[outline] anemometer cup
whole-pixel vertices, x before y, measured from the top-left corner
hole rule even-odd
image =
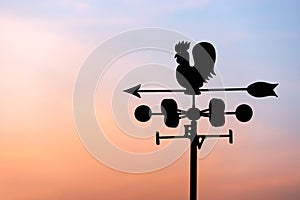
[[[164,116],[164,122],[167,127],[171,128],[175,128],[178,126],[180,118],[179,117],[178,110],[177,112],[178,108],[176,101],[172,99],[163,99],[161,103],[161,111]]]
[[[224,113],[225,108],[225,104],[223,100],[215,98],[214,98],[210,100],[209,107],[210,114],[209,116],[209,120],[212,126],[216,127],[220,127],[224,125],[225,123],[225,111]]]
[[[150,108],[146,105],[142,105],[138,106],[135,110],[134,114],[136,119],[141,122],[148,122],[146,121],[150,120],[152,113]]]
[[[243,104],[239,105],[236,109],[235,114],[237,119],[241,122],[247,122],[252,118],[253,114],[252,108],[248,105],[246,104]]]

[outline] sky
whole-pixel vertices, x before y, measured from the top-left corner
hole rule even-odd
[[[280,83],[276,90],[279,98],[270,98],[256,99],[246,94],[226,94],[226,105],[229,111],[241,103],[247,103],[254,109],[254,116],[250,122],[243,124],[231,117],[227,120],[223,131],[234,129],[234,145],[229,145],[227,140],[219,140],[208,154],[198,159],[198,199],[300,199],[300,153],[298,127],[300,95],[297,91],[299,86],[300,18],[298,1],[189,1],[146,1],[126,0],[104,1],[10,1],[0,2],[0,119],[0,198],[7,200],[77,200],[116,199],[120,200],[135,199],[189,199],[189,152],[185,151],[181,156],[168,166],[152,172],[135,174],[123,172],[109,167],[95,158],[84,145],[79,136],[73,116],[72,102],[74,85],[84,62],[100,44],[116,35],[134,29],[149,27],[155,27],[177,31],[197,41],[211,41],[217,49],[217,76],[221,77],[225,86],[246,86],[252,82],[262,80],[273,83]],[[101,86],[109,88],[114,86],[112,82],[100,82],[95,95],[95,111],[99,121],[103,124],[106,136],[116,145],[129,151],[138,152],[156,151],[166,146],[155,146],[153,134],[146,138],[133,138],[123,132],[114,119],[110,106],[111,91],[101,90]],[[157,52],[148,56],[141,53],[122,57],[112,65],[112,69],[125,63],[122,74],[115,75],[108,71],[106,75],[107,80],[123,77],[132,66],[150,62],[154,58],[175,68],[175,62],[162,53],[163,59],[157,59]],[[159,101],[148,96],[139,100],[134,100],[125,95],[117,101],[130,104],[128,110],[131,116],[136,103]],[[159,120],[149,126],[154,129],[161,128],[162,134],[172,134],[174,130],[163,128],[163,124]],[[103,154],[110,156],[113,160],[125,162],[127,161],[103,149]],[[145,128],[130,118],[130,127],[137,126],[139,131]],[[201,131],[206,131],[209,121],[201,119]],[[208,105],[207,100],[199,101],[200,106]],[[164,77],[162,83],[175,78],[171,77]],[[144,80],[136,80],[137,84]]]

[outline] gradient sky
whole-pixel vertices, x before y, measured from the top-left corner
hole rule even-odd
[[[200,199],[300,199],[300,138],[298,127],[300,116],[299,102],[300,50],[300,1],[193,1],[167,1],[161,2],[129,0],[109,1],[48,1],[12,1],[0,2],[0,113],[0,200],[81,200],[116,199],[120,200],[135,199],[188,199],[188,151],[173,164],[161,170],[145,174],[129,174],[116,171],[105,166],[92,157],[82,145],[73,122],[72,101],[73,84],[84,60],[97,45],[112,36],[124,31],[142,27],[158,27],[172,29],[183,33],[196,40],[211,40],[216,46],[218,55],[217,67],[226,86],[243,86],[257,80],[263,80],[280,83],[276,91],[280,98],[255,99],[244,94],[232,94],[227,96],[229,110],[243,102],[251,105],[255,112],[254,118],[248,124],[241,124],[230,118],[224,129],[233,128],[235,133],[235,145],[229,145],[227,141],[219,141],[211,153],[199,162],[198,191]]]

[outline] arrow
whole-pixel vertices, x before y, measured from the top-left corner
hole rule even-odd
[[[140,94],[138,93],[161,93],[178,92],[184,92],[187,90],[181,89],[140,89],[141,85],[141,84],[138,85],[128,89],[125,89],[124,92],[131,94],[139,98],[141,98]]]
[[[256,82],[251,84],[246,88],[217,88],[203,89],[199,89],[200,92],[208,92],[229,91],[247,91],[251,96],[259,98],[270,96],[274,96],[278,97],[274,90],[277,87],[278,83],[277,84],[273,84],[265,82]],[[141,98],[140,92],[141,93],[160,93],[179,92],[183,92],[187,91],[184,89],[139,89],[141,88],[141,84],[140,84],[128,89],[123,90],[125,92],[135,96],[139,98]]]

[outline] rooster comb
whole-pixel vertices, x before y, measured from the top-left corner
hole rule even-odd
[[[183,42],[178,42],[175,46],[175,50],[178,54],[180,52],[187,51],[188,50],[190,46],[190,42],[186,42],[182,41]]]

